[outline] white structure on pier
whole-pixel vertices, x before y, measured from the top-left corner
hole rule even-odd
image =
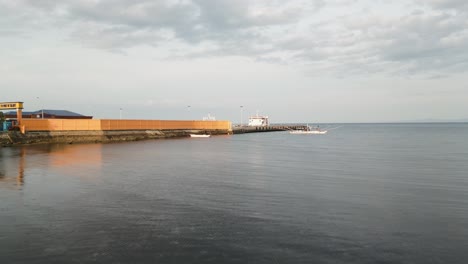
[[[217,119],[215,117],[210,115],[209,113],[208,116],[204,117],[203,116],[203,121],[214,121]]]
[[[259,116],[257,111],[257,113],[256,116],[253,116],[249,117],[249,119],[248,126],[255,127],[261,127],[268,126],[269,124],[268,116]]]

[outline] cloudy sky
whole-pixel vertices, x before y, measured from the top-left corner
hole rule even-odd
[[[468,1],[464,0],[159,0],[0,0],[0,101],[25,101],[25,110],[50,109],[65,109],[100,118],[119,118],[120,107],[124,118],[169,119],[198,119],[210,113],[218,118],[239,122],[242,104],[244,119],[258,110],[260,114],[268,114],[273,122],[381,122],[432,119],[468,119]]]

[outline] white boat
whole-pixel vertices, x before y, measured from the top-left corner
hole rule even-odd
[[[207,138],[211,136],[208,134],[190,134],[190,137],[195,138]]]
[[[327,132],[327,130],[322,130],[318,127],[314,128],[309,127],[307,124],[306,129],[302,130],[293,130],[288,133],[293,134],[326,134]]]
[[[321,131],[313,130],[310,131],[306,130],[294,130],[289,132],[291,134],[325,134],[328,132],[325,130]]]

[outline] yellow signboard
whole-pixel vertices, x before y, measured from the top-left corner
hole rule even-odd
[[[2,110],[9,109],[23,109],[23,102],[0,102],[0,109],[4,109]]]

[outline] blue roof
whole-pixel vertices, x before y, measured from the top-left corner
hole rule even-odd
[[[39,110],[31,113],[34,114],[42,114],[42,111],[43,111],[44,114],[47,114],[57,116],[85,116],[80,114],[66,110],[52,110],[44,109],[44,110]]]
[[[29,112],[23,112],[23,115],[41,115],[43,111],[44,115],[45,114],[56,116],[71,116],[80,117],[85,116],[80,114],[66,110],[51,110],[45,109],[43,110],[37,110],[39,111]],[[16,115],[16,111],[11,111],[4,113],[7,115]]]
[[[17,112],[15,111],[7,111],[9,112],[4,112],[5,115],[16,115]],[[24,112],[23,110],[22,114],[25,115],[30,115],[34,113],[32,112]]]

